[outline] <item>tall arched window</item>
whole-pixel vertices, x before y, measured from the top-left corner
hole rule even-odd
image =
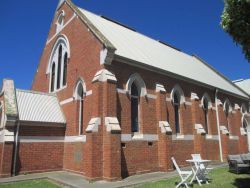
[[[176,135],[177,134],[181,133],[180,132],[180,116],[179,118],[180,114],[179,116],[180,101],[180,96],[178,92],[176,91],[175,93],[174,91],[173,98],[174,114],[175,126]]]
[[[84,114],[84,98],[86,91],[86,87],[85,83],[83,79],[79,78],[75,86],[73,95],[74,97],[77,102],[77,106],[78,122],[78,127],[79,135],[81,135],[83,134],[83,130]]]
[[[68,57],[67,53],[65,53],[64,57],[64,61],[63,76],[63,86],[65,86],[67,82],[67,66],[68,62],[66,61],[68,61]]]
[[[79,83],[77,86],[77,100],[79,101],[78,106],[78,113],[79,117],[78,122],[79,131],[79,135],[82,135],[83,133],[83,113],[84,101],[83,96],[84,98],[84,89],[82,83]]]
[[[131,126],[132,132],[139,132],[139,92],[137,87],[135,83],[136,82],[133,82],[131,88]]]
[[[242,126],[244,129],[246,133],[247,131],[248,123],[247,119],[243,117]]]
[[[61,88],[60,87],[61,79],[61,66],[62,52],[62,47],[60,44],[58,54],[58,62],[57,77],[57,89]]]
[[[133,133],[140,132],[140,125],[141,127],[140,120],[141,112],[140,101],[140,97],[143,97],[147,95],[147,92],[145,83],[141,77],[138,73],[135,73],[131,75],[128,80],[126,86],[127,93],[129,94],[131,102],[131,109],[130,113],[131,117],[131,132]]]
[[[231,105],[228,99],[224,102],[224,111],[226,118],[226,125],[228,130],[231,131],[229,130],[230,126],[229,119],[229,115],[232,109]]]
[[[207,97],[203,98],[203,105],[204,119],[204,128],[207,134],[208,132],[208,109],[209,103],[207,98],[205,98]]]
[[[55,77],[55,65],[54,61],[52,65],[51,76],[51,85],[50,83],[51,89],[50,89],[52,93],[54,91]]]
[[[70,52],[68,40],[67,40],[66,36],[61,36],[56,42],[52,50],[52,51],[49,62],[49,63],[46,74],[47,73],[48,75],[50,72],[50,92],[58,91],[59,90],[63,88],[67,85],[67,70],[70,56]],[[54,69],[55,74],[52,74],[52,65],[53,67],[55,63],[55,67]],[[51,81],[54,80],[54,82]]]

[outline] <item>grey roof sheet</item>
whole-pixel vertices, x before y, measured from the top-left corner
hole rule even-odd
[[[247,93],[250,95],[250,79],[240,79],[242,80],[237,80],[233,81],[233,82]]]
[[[56,96],[57,95],[38,92],[21,90],[17,89],[16,92],[17,101],[18,107],[19,119],[22,121],[42,122],[55,123],[60,123],[65,124],[66,122],[62,111],[61,110],[60,105]]]
[[[115,52],[116,55],[123,57],[155,67],[173,73],[177,75],[183,76],[214,87],[248,98],[248,95],[235,86],[234,84],[212,68],[206,65],[199,59],[193,56],[184,53],[161,43],[144,35],[127,28],[121,25],[111,21],[102,17],[89,12],[83,9],[78,8],[106,38],[114,45],[117,50]]]

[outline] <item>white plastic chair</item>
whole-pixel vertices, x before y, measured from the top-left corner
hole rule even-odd
[[[200,170],[205,172],[204,173],[207,177],[209,173],[213,168],[204,167],[206,166],[202,163],[198,165],[200,165]],[[201,155],[199,154],[191,154],[192,158],[195,160],[202,160]]]
[[[188,188],[188,181],[187,181],[190,176],[192,175],[192,171],[182,171],[177,164],[173,156],[171,159],[181,179],[181,182],[175,187],[177,188],[182,185],[185,185],[186,188]]]

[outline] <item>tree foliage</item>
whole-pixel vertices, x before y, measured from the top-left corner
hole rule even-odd
[[[223,29],[224,29],[233,39],[235,43],[240,45],[247,60],[250,62],[250,0],[225,0],[225,5],[224,10],[221,17],[221,24]]]

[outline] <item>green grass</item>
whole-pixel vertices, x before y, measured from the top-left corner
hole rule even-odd
[[[13,183],[5,184],[0,184],[0,188],[59,188],[61,187],[57,185],[50,182],[50,181],[44,179],[40,179],[38,180],[30,180],[17,182]]]
[[[228,172],[228,168],[223,167],[225,168],[222,168],[216,169],[211,172],[209,176],[211,178],[211,182],[208,184],[203,184],[202,188],[228,188],[246,188],[250,187],[250,174],[239,174],[239,175]],[[176,177],[170,179],[158,181],[156,182],[147,183],[143,185],[136,187],[139,188],[167,188],[176,187],[175,182],[181,181],[179,180],[181,179]],[[196,188],[201,187],[195,181],[192,186],[191,184],[190,187]]]

